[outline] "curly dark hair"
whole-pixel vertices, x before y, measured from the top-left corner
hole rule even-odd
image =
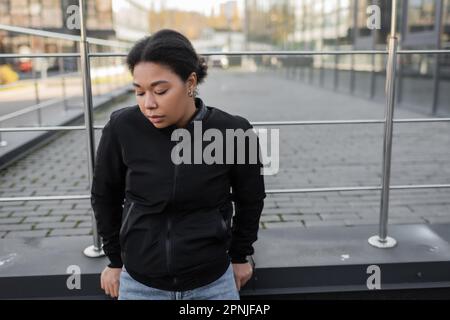
[[[198,84],[202,83],[207,75],[207,64],[205,58],[197,54],[190,41],[182,34],[174,30],[168,29],[162,29],[150,36],[145,37],[134,44],[127,56],[127,64],[130,71],[133,72],[135,66],[141,62],[152,62],[161,64],[168,67],[184,81],[186,81],[191,73],[195,72],[197,76],[197,80]]]

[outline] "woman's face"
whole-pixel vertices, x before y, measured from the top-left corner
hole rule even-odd
[[[133,72],[133,83],[135,90],[137,100],[140,110],[153,125],[158,128],[163,128],[175,124],[179,127],[184,126],[195,111],[195,103],[193,98],[187,94],[190,89],[193,93],[196,83],[196,74],[192,73],[185,83],[180,77],[169,68],[163,65],[151,62],[141,62],[135,65]]]

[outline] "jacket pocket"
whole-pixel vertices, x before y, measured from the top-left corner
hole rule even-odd
[[[233,206],[231,202],[228,202],[219,208],[219,210],[221,218],[221,223],[223,234],[221,240],[224,241],[227,249],[229,248],[231,244],[232,234],[232,226]]]
[[[233,213],[233,206],[231,202],[227,203],[226,203],[219,208],[219,210],[221,214],[221,216],[225,224],[226,228],[226,230],[230,230],[231,228],[231,224]]]
[[[203,264],[222,258],[226,253],[227,248],[228,228],[225,220],[219,208],[215,208],[209,210],[187,214],[178,221],[175,227],[173,242],[173,253],[174,261],[173,265],[176,271],[185,270],[192,270]]]
[[[222,208],[219,208],[218,212],[219,222],[219,229],[217,233],[218,238],[223,241],[223,240],[227,240],[230,235],[231,237],[231,231],[230,224],[227,211]]]
[[[137,273],[156,276],[161,275],[165,272],[165,264],[163,252],[161,246],[163,242],[161,240],[164,233],[164,214],[160,214],[148,210],[137,202],[132,202],[124,212],[120,235],[120,242],[123,259],[124,264],[131,270]]]
[[[124,232],[126,229],[125,227],[129,219],[129,217],[132,211],[135,204],[136,203],[132,202],[131,203],[126,211],[124,216],[123,217],[120,230],[120,238],[123,238],[124,234]]]
[[[228,227],[226,222],[223,216],[221,218],[221,222],[222,230],[226,233],[228,231]]]

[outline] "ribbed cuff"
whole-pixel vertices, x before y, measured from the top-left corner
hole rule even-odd
[[[231,262],[234,263],[239,263],[237,264],[243,263],[241,264],[245,263],[248,263],[248,261],[246,257],[247,256],[233,256],[235,257],[231,257]]]
[[[123,264],[120,254],[112,254],[108,255],[110,262],[108,265],[109,268],[122,268]]]

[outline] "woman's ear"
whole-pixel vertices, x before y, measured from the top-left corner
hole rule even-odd
[[[192,72],[189,76],[187,80],[188,89],[189,88],[193,88],[194,89],[197,85],[197,76],[195,72]]]

